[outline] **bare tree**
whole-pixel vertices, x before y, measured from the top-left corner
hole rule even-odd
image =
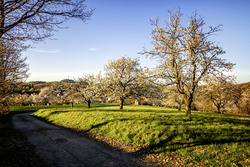
[[[166,93],[166,98],[164,100],[165,105],[170,106],[176,106],[176,105],[178,106],[178,110],[181,111],[182,105],[186,103],[185,102],[183,98],[183,96],[181,96],[181,94],[177,91],[176,87],[170,86],[168,86],[164,88],[163,92]]]
[[[25,48],[26,47],[21,47],[17,44],[19,43],[7,42],[0,42],[0,101],[2,108],[8,108],[6,101],[5,103],[5,98],[10,95],[14,91],[15,85],[17,82],[21,82],[25,80],[28,76],[28,70],[29,70],[28,66],[25,62],[26,58],[22,58],[21,55],[21,50],[22,52]]]
[[[0,39],[21,40],[30,40],[37,41],[53,36],[52,32],[56,30],[61,28],[62,23],[72,18],[76,18],[80,19],[84,22],[89,19],[93,12],[93,10],[87,11],[84,4],[85,0],[30,0],[0,0]]]
[[[107,94],[111,95],[117,98],[119,98],[120,102],[120,109],[123,109],[123,104],[125,99],[128,97],[137,93],[137,89],[142,83],[140,78],[142,70],[139,64],[139,59],[137,58],[133,59],[129,57],[121,57],[121,58],[117,60],[111,61],[106,65],[105,66],[105,72],[106,70],[105,76],[105,80],[103,84],[106,86]]]
[[[189,19],[189,22],[187,27],[182,26],[180,22],[181,16],[180,10],[175,13],[170,12],[169,22],[164,27],[159,26],[159,19],[151,20],[152,24],[156,27],[150,32],[153,39],[153,49],[150,51],[145,50],[140,54],[145,54],[159,59],[159,65],[157,68],[157,75],[166,85],[175,84],[179,93],[182,94],[186,105],[186,113],[187,115],[191,114],[191,107],[196,89],[201,81],[203,81],[213,75],[217,76],[224,72],[232,69],[233,64],[219,57],[221,55],[225,53],[220,47],[213,42],[209,41],[209,37],[215,33],[220,31],[220,25],[213,27],[211,26],[206,29],[204,19],[195,12]],[[206,33],[205,30],[209,30]]]
[[[250,115],[250,89],[248,86],[248,88],[244,90],[242,94],[241,94],[239,99],[237,103],[238,103],[240,107],[237,109],[239,109],[241,113]]]
[[[54,104],[54,103],[56,100],[57,99],[56,94],[54,91],[54,88],[50,86],[49,86],[42,88],[40,91],[39,95],[41,99],[41,102],[44,104],[42,105]]]
[[[24,78],[25,80],[28,76],[27,72],[28,72],[29,69],[27,64],[25,62],[27,58],[26,57],[22,58],[21,53],[23,51],[27,48],[17,43],[11,42],[6,42],[6,41],[0,43],[0,79],[10,83],[19,82],[23,81]]]
[[[73,109],[74,103],[76,103],[79,101],[79,97],[80,97],[78,93],[75,89],[68,89],[67,92],[63,97],[65,101],[71,105],[71,109],[72,107]]]
[[[37,94],[32,94],[31,96],[32,104],[35,105],[40,105],[41,101],[41,96]]]
[[[66,93],[61,97],[64,102],[71,104],[72,109],[74,105],[74,103],[76,103],[77,102],[80,96],[78,92],[77,91],[77,87],[75,83],[65,83],[66,89]]]
[[[90,106],[91,102],[100,91],[100,79],[101,75],[100,74],[96,76],[93,73],[92,75],[88,74],[89,75],[84,75],[84,76],[78,79],[77,86],[77,91],[88,104],[88,108],[90,108]]]
[[[218,113],[224,112],[222,111],[228,104],[229,106],[230,101],[232,102],[234,99],[235,94],[236,96],[235,86],[235,82],[233,78],[229,77],[225,78],[222,77],[218,79],[216,78],[215,78],[208,83],[206,88],[203,92],[206,98],[208,98],[213,104],[216,108]]]

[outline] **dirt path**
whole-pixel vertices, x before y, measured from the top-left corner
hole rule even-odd
[[[67,167],[111,167],[127,167],[125,166],[131,167],[140,166],[142,165],[136,164],[131,157],[124,153],[111,147],[105,145],[92,139],[86,138],[63,128],[48,124],[35,118],[29,115],[32,113],[25,113],[13,116],[12,120],[14,125],[16,129],[24,133],[31,144],[35,146],[42,159],[47,162],[52,166]]]

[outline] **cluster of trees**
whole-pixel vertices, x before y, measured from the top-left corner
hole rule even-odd
[[[53,32],[64,27],[60,26],[66,21],[72,18],[76,18],[80,19],[84,22],[89,19],[93,12],[93,10],[86,10],[86,6],[84,4],[84,0],[31,0],[33,1],[21,0],[16,1],[10,0],[1,0],[0,3],[0,113],[4,113],[8,112],[8,103],[6,99],[15,92],[16,87],[16,83],[24,81],[28,76],[28,64],[25,63],[26,58],[21,57],[21,52],[30,47],[23,44],[28,40],[33,41],[41,41],[53,35]]]
[[[33,82],[20,84],[20,90],[24,90],[23,86],[27,88],[26,91],[22,91],[9,99],[10,105],[37,105],[60,104],[72,104],[87,103],[90,108],[92,103],[120,102],[120,109],[123,109],[124,102],[127,104],[139,104],[172,107],[178,108],[180,110],[186,105],[185,100],[182,94],[180,94],[176,86],[172,85],[165,86],[163,82],[155,82],[151,80],[152,76],[149,70],[140,68],[139,58],[122,57],[119,59],[111,61],[104,67],[105,71],[104,75],[99,74],[97,75],[91,74],[85,75],[75,80],[66,79],[59,82],[52,82],[48,83],[44,82]],[[228,77],[220,80],[213,79],[207,84],[200,85],[196,90],[193,96],[193,102],[191,106],[191,110],[199,110],[209,112],[216,112],[220,113],[229,112],[235,112],[249,114],[249,100],[250,83],[239,85],[234,84],[232,78]]]
[[[123,57],[117,60],[111,61],[104,67],[106,72],[104,76],[100,74],[96,75],[92,74],[85,75],[75,80],[63,80],[60,82],[55,82],[48,84],[39,81],[36,85],[31,85],[27,87],[31,88],[25,92],[22,92],[23,95],[19,94],[8,99],[14,105],[21,105],[25,102],[30,105],[31,104],[60,104],[69,103],[71,104],[84,102],[88,103],[89,108],[92,101],[100,101],[104,102],[109,101],[120,101],[120,109],[124,108],[123,107],[124,100],[132,96],[134,97],[142,95],[141,89],[146,85],[146,78],[142,77],[143,73],[142,69],[139,64],[139,59],[137,58],[133,59],[129,57]],[[36,87],[40,86],[41,89],[37,91]]]
[[[40,41],[51,36],[53,31],[59,28],[62,23],[71,18],[78,18],[85,22],[92,14],[93,10],[87,11],[83,0],[77,0],[57,1],[53,0],[39,1],[0,1],[0,59],[1,63],[0,74],[0,106],[1,113],[9,100],[17,104],[63,103],[76,103],[76,99],[83,99],[90,108],[91,101],[98,99],[112,99],[120,101],[120,109],[123,109],[123,104],[126,99],[136,99],[136,101],[150,103],[157,105],[165,105],[170,106],[176,104],[179,109],[185,104],[186,115],[191,115],[191,109],[200,105],[205,111],[212,105],[216,107],[217,112],[221,112],[229,103],[234,105],[242,111],[249,111],[249,90],[237,89],[230,76],[226,76],[225,72],[231,71],[234,65],[219,56],[225,53],[221,47],[209,40],[209,37],[220,31],[220,25],[213,27],[205,27],[205,20],[195,12],[190,18],[187,26],[181,25],[181,11],[173,12],[169,11],[170,17],[168,22],[161,26],[159,19],[151,20],[152,25],[155,27],[151,32],[151,36],[153,40],[153,48],[149,51],[145,49],[139,53],[159,60],[158,66],[153,69],[141,69],[138,58],[123,57],[117,60],[110,61],[104,68],[106,73],[102,76],[100,75],[85,75],[73,82],[66,82],[67,84],[45,87],[35,94],[25,95],[18,95],[14,97],[13,92],[17,92],[16,83],[23,81],[27,76],[28,66],[25,62],[25,58],[21,58],[20,53],[28,47],[21,43],[27,40]],[[195,105],[197,98],[200,103]]]

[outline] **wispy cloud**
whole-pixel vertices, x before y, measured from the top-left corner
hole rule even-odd
[[[90,51],[94,51],[98,50],[98,48],[89,48]]]
[[[35,49],[31,49],[35,52],[42,53],[58,53],[60,51],[58,50],[45,50]]]

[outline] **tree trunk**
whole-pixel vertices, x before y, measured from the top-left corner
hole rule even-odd
[[[178,111],[181,111],[181,108],[182,104],[179,104]]]
[[[91,100],[87,100],[88,106],[88,108],[90,108]]]
[[[191,110],[192,98],[190,97],[185,97],[184,100],[185,100],[186,108],[185,114],[187,115],[191,115]]]
[[[73,108],[73,102],[71,102],[71,108]]]
[[[217,113],[221,113],[220,108],[221,108],[220,105],[215,106],[217,107]]]
[[[123,108],[124,99],[122,98],[120,98],[120,109],[124,109]]]

